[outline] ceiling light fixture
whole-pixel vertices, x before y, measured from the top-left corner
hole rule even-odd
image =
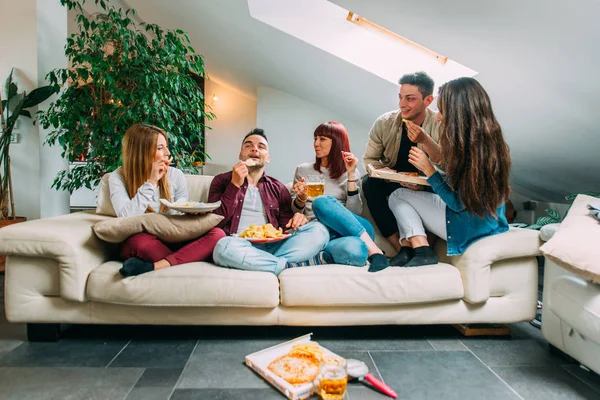
[[[399,40],[412,46],[436,58],[441,63],[445,65],[449,58],[438,53],[401,36],[366,19],[352,12],[348,12],[346,20],[354,24],[355,25],[382,36],[395,40]]]

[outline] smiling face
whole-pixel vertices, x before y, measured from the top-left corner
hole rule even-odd
[[[264,137],[260,135],[249,135],[242,144],[242,148],[240,152],[239,158],[242,162],[252,158],[256,165],[248,168],[261,168],[270,162],[270,157],[268,143]]]
[[[158,137],[157,142],[156,150],[154,158],[154,161],[158,161],[161,160],[165,161],[165,162],[169,160],[171,154],[168,148],[167,142],[165,137],[161,134],[157,134]]]
[[[412,120],[419,119],[419,117],[424,116],[426,108],[430,105],[434,97],[430,95],[424,98],[418,87],[410,84],[403,84],[400,86],[399,97],[399,106],[402,118],[412,121]]]
[[[327,157],[330,153],[332,145],[332,139],[325,136],[315,136],[314,139],[314,144],[313,144],[315,152],[316,157],[320,159]]]

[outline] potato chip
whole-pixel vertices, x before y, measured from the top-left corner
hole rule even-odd
[[[253,224],[246,229],[241,232],[238,236],[244,238],[252,238],[257,239],[274,238],[283,237],[282,227],[277,229],[271,224],[269,223],[258,226]]]

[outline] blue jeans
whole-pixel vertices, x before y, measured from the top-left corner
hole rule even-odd
[[[332,196],[319,196],[313,200],[312,209],[317,219],[329,229],[330,237],[329,244],[325,247],[325,251],[331,255],[335,263],[340,264],[356,266],[365,266],[368,258],[368,250],[366,245],[359,237],[366,231],[373,240],[374,238],[374,228],[368,220],[351,212]]]
[[[220,239],[213,252],[213,258],[215,263],[220,266],[246,270],[271,272],[277,275],[283,271],[287,262],[297,262],[304,261],[316,255],[325,248],[329,240],[329,233],[326,227],[316,220],[298,228],[294,234],[288,239],[273,243],[253,244],[244,239],[231,236]]]

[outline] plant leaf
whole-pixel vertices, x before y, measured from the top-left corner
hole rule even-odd
[[[547,209],[545,210],[549,217],[550,217],[559,221],[560,222],[562,218],[561,218],[560,214],[556,211],[551,209]]]
[[[51,85],[41,87],[33,90],[25,97],[25,101],[23,107],[23,108],[27,108],[35,106],[46,100],[53,94],[58,92],[58,87]]]
[[[27,110],[22,110],[20,113],[20,115],[30,118],[31,118],[31,113]]]
[[[6,80],[5,83],[5,92],[7,96],[7,100],[11,101],[10,100],[11,96],[10,97],[11,90],[10,90],[12,83],[13,85],[12,79],[14,68],[12,68],[9,75]]]
[[[13,126],[14,128],[15,123],[24,107],[24,102],[25,104],[26,97],[23,97],[19,103],[18,103],[13,112],[7,120],[6,122],[7,126],[7,131],[12,132]]]

